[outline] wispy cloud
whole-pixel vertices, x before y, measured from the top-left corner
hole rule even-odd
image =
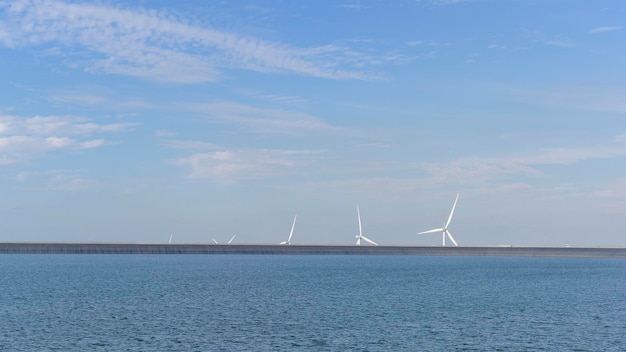
[[[21,172],[16,177],[17,181],[24,183],[27,182],[37,184],[43,184],[46,189],[61,191],[76,191],[86,189],[90,182],[85,176],[85,172],[82,170],[51,170],[49,171]]]
[[[299,96],[287,96],[272,94],[260,94],[256,97],[263,99],[269,100],[280,103],[291,104],[301,103],[308,102],[309,100]]]
[[[362,194],[366,193],[368,197],[388,199],[390,195],[397,199],[405,197],[413,199],[414,195],[453,189],[457,190],[462,189],[475,195],[487,195],[491,196],[506,193],[523,194],[533,192],[543,197],[550,197],[567,189],[574,191],[574,186],[552,172],[549,166],[562,165],[572,165],[586,161],[626,157],[626,142],[594,146],[570,148],[546,148],[520,155],[510,154],[499,156],[489,156],[463,157],[440,163],[420,163],[410,164],[391,161],[387,163],[376,166],[364,173],[365,177],[319,181],[313,181],[306,184],[309,188],[350,194],[355,193]],[[381,175],[388,174],[389,170],[398,170],[400,164],[404,171],[398,175],[378,176],[370,176],[377,173]],[[588,193],[592,196],[598,191],[598,197],[610,193],[607,189]],[[613,186],[623,191],[623,182]],[[334,170],[341,169],[339,164]]]
[[[359,4],[339,4],[341,5],[336,5],[337,7],[352,10],[361,10],[365,7],[363,5]]]
[[[63,48],[57,55],[67,52],[76,52],[92,54],[92,58],[75,64],[84,66],[87,70],[138,77],[153,80],[182,83],[210,82],[222,78],[222,68],[233,68],[265,72],[288,73],[334,79],[370,79],[369,75],[351,66],[354,56],[349,49],[332,45],[307,48],[298,48],[207,27],[162,11],[123,8],[99,4],[50,0],[18,0],[4,5],[0,14],[3,25],[0,29],[0,42],[9,47],[55,45]]]
[[[582,86],[578,87],[573,87],[555,88],[551,90],[518,90],[514,92],[518,98],[531,103],[549,106],[554,106],[562,108],[622,114],[626,114],[626,102],[623,98],[626,93],[626,88],[617,86]]]
[[[525,155],[509,155],[501,157],[465,157],[456,159],[446,163],[423,163],[420,167],[430,175],[429,182],[434,184],[457,183],[472,185],[478,185],[496,181],[517,180],[521,177],[541,178],[549,175],[541,167],[552,165],[570,165],[589,160],[606,159],[626,156],[626,144],[617,142],[612,144],[573,148],[548,148],[540,149],[533,153]]]
[[[159,130],[155,132],[155,136],[161,138],[166,137],[164,138],[174,137],[178,134],[177,133],[170,131],[163,130]]]
[[[545,45],[559,47],[568,48],[575,47],[576,43],[572,40],[568,38],[560,36],[558,36],[551,39],[545,40],[544,43]]]
[[[53,116],[24,118],[0,115],[0,164],[9,164],[23,162],[50,152],[62,150],[82,150],[100,147],[107,143],[104,139],[91,137],[103,133],[112,133],[126,131],[137,125],[132,123],[116,124],[97,124],[88,119],[79,117]]]
[[[424,3],[438,5],[450,5],[464,3],[473,2],[486,1],[484,0],[416,0],[418,4],[419,3]]]
[[[532,43],[548,46],[558,47],[565,48],[571,48],[576,46],[576,42],[568,37],[563,35],[547,35],[540,31],[534,31],[525,31],[528,38]]]
[[[169,148],[177,149],[190,150],[214,150],[220,148],[218,145],[206,142],[201,141],[183,140],[164,140],[164,145]]]
[[[67,104],[67,103],[71,104],[93,106],[106,104],[111,102],[108,98],[102,96],[83,94],[58,94],[50,95],[48,98],[50,101],[62,103]]]
[[[620,202],[620,212],[624,209],[624,205],[626,205],[626,179],[619,179],[610,182],[604,185],[603,189],[601,189],[592,193],[590,196],[599,198],[616,200]]]
[[[202,113],[209,117],[212,121],[237,124],[244,127],[259,133],[293,133],[301,131],[320,130],[329,130],[338,129],[338,127],[333,126],[314,116],[305,113],[289,110],[281,109],[261,108],[238,103],[225,101],[205,104],[193,104],[185,105],[184,108],[193,111]]]
[[[250,150],[229,150],[199,153],[169,161],[175,165],[190,167],[189,178],[200,179],[210,179],[222,183],[234,183],[244,180],[251,180],[296,173],[306,166],[310,166],[324,151],[292,150],[272,150],[268,149]]]
[[[122,132],[138,125],[135,123],[97,124],[86,118],[81,117],[61,116],[38,116],[27,118],[21,118],[13,116],[6,116],[0,115],[0,134],[23,134],[40,136],[49,135],[89,135],[97,133],[114,132]]]
[[[412,41],[408,41],[406,44],[409,46],[420,46],[441,47],[447,47],[452,46],[452,43],[446,42],[441,42],[430,40],[426,41],[418,40],[414,40]]]
[[[612,31],[620,30],[623,28],[619,26],[606,26],[604,27],[598,27],[593,29],[589,31],[589,34],[595,34]]]

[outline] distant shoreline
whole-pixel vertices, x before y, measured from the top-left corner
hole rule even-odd
[[[0,254],[207,254],[286,255],[404,255],[427,256],[498,256],[521,257],[562,257],[585,258],[626,258],[626,247],[540,247],[518,246],[445,247],[425,246],[366,246],[344,245],[280,245],[258,244],[185,244],[151,243],[104,243],[56,242],[6,242],[0,244]]]

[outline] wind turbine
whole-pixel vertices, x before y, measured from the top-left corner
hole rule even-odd
[[[358,204],[357,205],[357,211],[359,227],[359,234],[356,235],[357,241],[356,240],[356,245],[361,245],[361,239],[374,245],[379,245],[373,241],[362,235],[362,227],[361,223],[360,212]]]
[[[284,245],[289,245],[291,244],[291,240],[293,233],[297,217],[297,213],[294,217],[294,218],[291,229],[289,236],[287,240],[279,243],[279,244]]]
[[[236,236],[237,235],[233,235],[229,241],[228,240],[227,244],[231,244],[231,243],[234,239]],[[219,244],[219,242],[213,238],[212,240],[214,243],[215,244]]]
[[[458,246],[458,244],[455,240],[451,234],[448,229],[448,227],[450,223],[457,203],[459,196],[459,194],[457,194],[456,198],[451,211],[447,220],[448,221],[444,223],[443,227],[421,232],[417,234],[426,234],[431,233],[442,232],[442,236],[443,246],[446,246],[446,236],[453,242],[455,246]]]

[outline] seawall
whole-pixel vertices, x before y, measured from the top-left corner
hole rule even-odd
[[[482,247],[448,247],[414,246],[366,246],[344,245],[275,245],[253,244],[177,244],[155,243],[89,243],[16,242],[12,243],[0,243],[0,254],[245,254],[268,255],[409,255],[432,256],[503,256],[526,257],[555,257],[626,258],[626,247],[518,247],[514,246]]]

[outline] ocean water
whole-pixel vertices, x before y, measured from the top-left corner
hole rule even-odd
[[[100,255],[0,255],[0,351],[407,351],[626,351],[626,260],[616,259],[378,256]]]

